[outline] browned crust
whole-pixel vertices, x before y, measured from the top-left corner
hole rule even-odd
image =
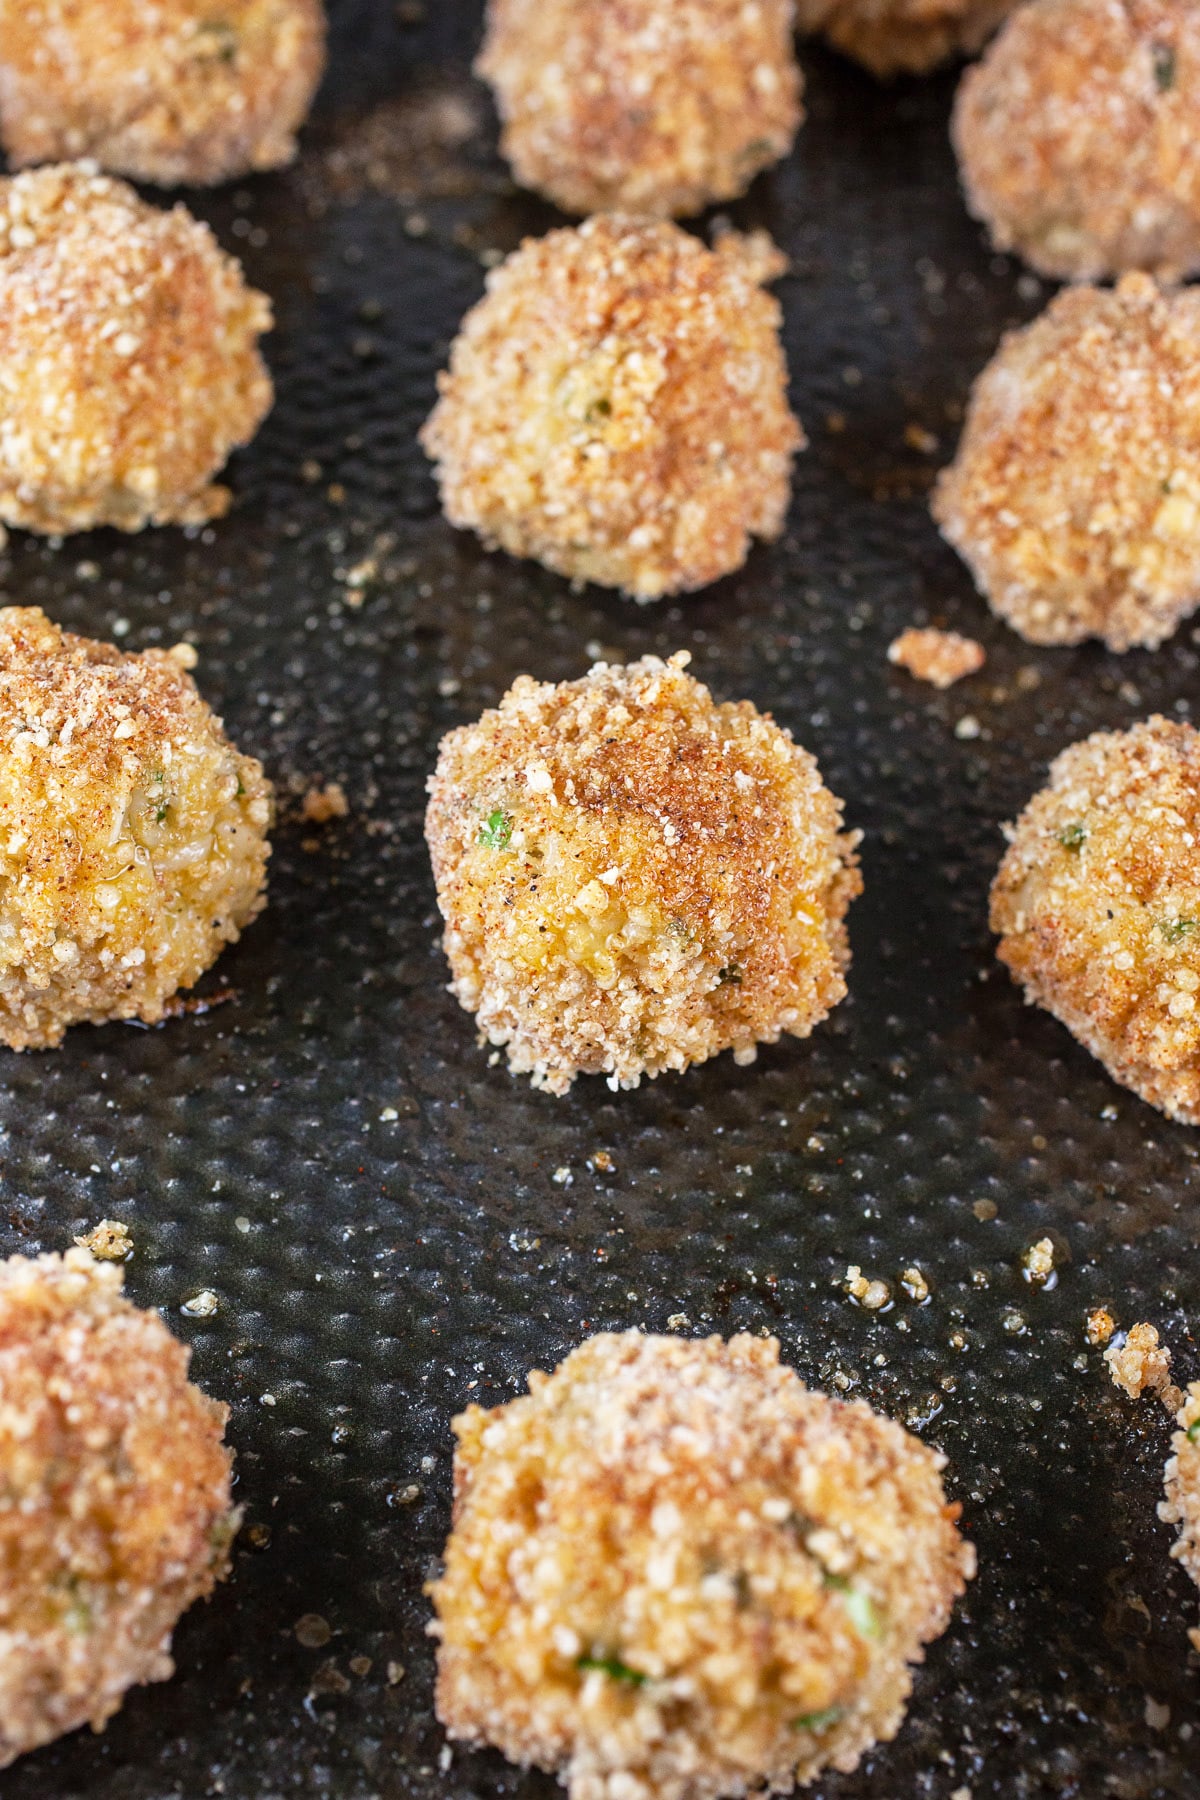
[[[159,1021],[176,989],[190,986],[263,908],[272,792],[259,763],[235,750],[176,656],[159,650],[125,656],[110,646],[61,632],[38,609],[0,608],[0,1039],[14,1049],[55,1045],[71,1023],[123,1018]]]
[[[443,1575],[431,1588],[438,1617],[437,1711],[452,1737],[497,1744],[512,1761],[554,1769],[576,1800],[708,1800],[755,1790],[787,1791],[825,1767],[852,1769],[866,1746],[898,1729],[922,1645],[939,1635],[975,1564],[939,1478],[944,1459],[865,1406],[807,1392],[768,1338],[673,1340],[632,1332],[590,1338],[549,1377],[531,1373],[528,1394],[488,1413],[474,1406],[456,1420],[455,1509]]]
[[[879,78],[925,73],[953,56],[976,53],[1017,4],[1019,0],[798,0],[798,20],[801,31],[823,33],[837,49],[861,62]]]
[[[519,180],[577,214],[619,210],[663,217],[685,215],[742,194],[758,172],[788,153],[801,120],[801,79],[792,48],[792,0],[555,0],[489,0],[485,42],[475,68],[494,88],[503,125],[501,145]]]
[[[137,1310],[121,1297],[122,1271],[75,1248],[62,1257],[12,1258],[0,1266],[0,1675],[0,1765],[86,1722],[99,1731],[132,1685],[170,1676],[170,1634],[180,1614],[225,1575],[238,1516],[230,1508],[231,1455],[221,1441],[228,1412],[187,1381],[189,1354],[154,1313]]]
[[[1137,268],[1174,280],[1200,267],[1200,139],[1193,124],[1200,99],[1200,15],[1191,0],[1034,0],[1016,11],[978,66],[966,72],[955,108],[953,131],[969,208],[987,224],[996,247],[1016,251],[1042,273],[1063,279],[1099,279]]]
[[[296,154],[295,133],[307,113],[325,61],[325,22],[321,0],[221,0],[218,7],[195,0],[0,0],[0,135],[14,167],[91,156],[110,171],[166,186],[207,185],[290,163]]]
[[[440,399],[420,438],[437,469],[446,516],[515,555],[533,557],[565,575],[621,588],[643,601],[704,586],[743,564],[753,537],[774,538],[782,529],[789,497],[791,457],[805,441],[787,403],[778,303],[759,285],[782,266],[767,238],[727,235],[713,252],[674,225],[603,216],[526,243],[489,277],[487,296],[466,316],[439,384]]]
[[[431,784],[426,826],[456,994],[491,1042],[506,1045],[510,1065],[552,1092],[563,1092],[579,1072],[605,1072],[614,1088],[733,1048],[740,1061],[752,1061],[755,1044],[808,1033],[844,995],[849,952],[844,915],[861,886],[852,835],[840,833],[841,807],[822,782],[814,759],[748,702],[718,705],[685,671],[682,653],[665,664],[652,656],[621,669],[598,663],[585,679],[555,687],[521,676],[496,710],[444,738]]]
[[[1048,782],[1010,830],[1010,844],[991,891],[991,925],[1001,938],[997,953],[1032,1001],[1047,1008],[1101,1061],[1115,1079],[1181,1123],[1200,1124],[1200,872],[1194,845],[1200,840],[1200,737],[1190,726],[1155,717],[1123,733],[1097,733],[1063,752],[1052,765]]]
[[[1032,643],[1063,644],[1099,636],[1113,651],[1160,644],[1200,600],[1200,298],[1194,291],[1164,292],[1145,275],[1129,275],[1112,291],[1081,287],[1061,293],[1031,326],[1008,335],[974,387],[956,459],[938,480],[932,511],[945,536],[962,554],[993,609]]]

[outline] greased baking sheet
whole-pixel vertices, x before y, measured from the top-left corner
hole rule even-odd
[[[550,1779],[444,1745],[434,1714],[423,1589],[449,1525],[450,1416],[468,1401],[500,1402],[595,1328],[769,1329],[806,1381],[867,1399],[945,1449],[982,1571],[922,1671],[899,1739],[811,1791],[825,1799],[1200,1795],[1200,1672],[1186,1665],[1197,1594],[1167,1554],[1174,1534],[1154,1516],[1169,1433],[1162,1409],[1118,1396],[1083,1336],[1090,1305],[1160,1326],[1182,1378],[1198,1375],[1197,1136],[1114,1086],[1053,1020],[1024,1006],[990,950],[985,899],[1001,836],[1058,749],[1090,729],[1200,706],[1190,628],[1156,654],[1033,650],[993,621],[925,514],[928,481],[952,449],[966,388],[1006,326],[1033,315],[1049,291],[987,252],[959,204],[946,131],[952,76],[885,89],[813,46],[804,48],[810,114],[793,157],[730,215],[771,229],[793,260],[782,295],[795,405],[809,434],[786,538],[707,594],[643,609],[487,553],[443,524],[416,436],[457,321],[482,290],[483,258],[555,219],[507,184],[485,95],[468,80],[480,7],[334,0],[331,72],[296,170],[189,199],[275,300],[276,412],[233,470],[237,510],[203,536],[94,534],[53,547],[16,534],[0,569],[4,594],[129,648],[194,639],[202,689],[282,790],[269,910],[204,985],[234,998],[157,1030],[79,1028],[59,1052],[0,1057],[0,1206],[5,1250],[57,1249],[104,1215],[127,1223],[136,1247],[126,1286],[192,1344],[197,1379],[230,1403],[245,1524],[231,1581],[178,1628],[174,1681],[134,1693],[100,1739],[82,1731],[0,1775],[3,1800],[130,1800],[550,1796]],[[510,1079],[447,993],[420,815],[439,735],[494,703],[516,673],[572,678],[594,657],[684,648],[719,698],[751,697],[810,746],[864,841],[865,896],[851,910],[852,996],[809,1041],[766,1050],[744,1071],[728,1057],[618,1096],[589,1078],[558,1102]],[[928,620],[972,633],[988,647],[984,673],[939,696],[886,663],[886,645],[906,624]],[[298,818],[303,790],[338,779],[352,815],[318,829]],[[893,1285],[892,1308],[869,1314],[845,1297],[848,1265]],[[1021,1254],[1046,1234],[1057,1247],[1053,1287],[1026,1284]],[[933,1289],[918,1307],[898,1287],[913,1264]],[[180,1311],[202,1289],[218,1297],[207,1318]]]

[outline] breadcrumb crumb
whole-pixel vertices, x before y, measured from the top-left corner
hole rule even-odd
[[[0,1039],[14,1049],[53,1047],[73,1022],[136,1018],[153,1023],[163,1018],[177,989],[190,987],[262,908],[272,801],[260,764],[234,749],[189,676],[168,652],[125,655],[110,646],[63,632],[35,608],[0,608]]]
[[[1200,735],[1186,724],[1155,717],[1123,733],[1097,733],[1063,752],[1051,766],[1048,782],[1009,831],[1010,844],[991,890],[991,926],[1002,938],[997,951],[1031,1001],[1047,1008],[1102,1062],[1113,1078],[1182,1123],[1200,1123],[1200,870],[1194,848],[1200,837]]]
[[[340,783],[334,781],[319,785],[314,785],[307,790],[302,800],[302,815],[305,821],[316,824],[322,824],[348,816],[350,810],[348,800]]]
[[[908,628],[889,645],[888,661],[904,668],[916,678],[943,690],[983,668],[987,654],[978,642],[955,632],[936,629]]]
[[[31,171],[0,183],[0,521],[54,535],[108,525],[134,532],[149,524],[199,523],[227,511],[231,495],[211,482],[234,448],[249,442],[273,401],[272,386],[256,344],[272,322],[267,298],[245,285],[240,267],[181,205],[167,212],[145,204],[127,184],[98,175],[94,164],[80,163]]]
[[[74,1239],[76,1245],[88,1251],[91,1256],[98,1261],[123,1263],[133,1256],[133,1244],[127,1226],[120,1222],[103,1219],[87,1233]]]
[[[806,1391],[769,1338],[687,1340],[629,1332],[588,1339],[549,1377],[531,1373],[528,1394],[488,1413],[474,1405],[456,1420],[455,1505],[443,1576],[432,1584],[438,1647],[437,1711],[452,1738],[498,1745],[511,1760],[555,1771],[575,1800],[696,1800],[790,1789],[826,1768],[852,1770],[870,1744],[896,1734],[911,1687],[910,1665],[942,1630],[975,1565],[941,1485],[944,1459],[860,1402],[848,1404]]]
[[[1100,1307],[1092,1309],[1087,1315],[1085,1322],[1085,1334],[1088,1344],[1093,1347],[1100,1347],[1108,1343],[1116,1330],[1116,1325],[1112,1316],[1106,1308]]]
[[[805,439],[787,404],[780,307],[760,286],[784,266],[769,238],[726,233],[713,251],[673,225],[603,215],[526,243],[489,276],[487,296],[466,316],[439,384],[440,399],[420,438],[436,466],[444,509],[452,524],[475,529],[488,545],[533,558],[574,579],[616,587],[643,601],[704,586],[742,566],[753,538],[775,539],[782,529],[789,498],[791,459]]]
[[[652,656],[619,668],[598,662],[584,679],[555,686],[520,676],[498,708],[444,738],[431,787],[426,825],[455,994],[491,1043],[506,1046],[510,1067],[554,1094],[565,1092],[578,1073],[604,1072],[615,1089],[733,1048],[737,1061],[752,1062],[757,1044],[807,1034],[844,995],[849,950],[843,917],[861,886],[853,834],[841,833],[841,805],[825,788],[813,758],[749,702],[719,704],[685,672],[687,652],[664,662]]]
[[[801,77],[793,54],[793,0],[581,0],[489,0],[485,41],[475,69],[494,89],[503,126],[501,146],[520,182],[545,194],[569,212],[584,214],[618,210],[658,217],[685,215],[740,196],[759,172],[788,153],[801,120]]]
[[[1200,100],[1200,16],[1193,0],[1034,0],[1017,8],[981,62],[964,75],[954,113],[952,131],[970,211],[986,223],[996,248],[1016,251],[1041,273],[1061,280],[1098,280],[1132,270],[1147,271],[1174,281],[1200,268],[1200,143],[1193,123]]]
[[[936,485],[932,511],[946,538],[963,556],[994,611],[1031,643],[1068,644],[1098,636],[1114,651],[1158,646],[1200,602],[1200,293],[1161,291],[1148,276],[1126,275],[1115,291],[1081,288],[1062,292],[1032,325],[1008,335],[975,384],[957,456]]]
[[[1131,1327],[1123,1344],[1111,1345],[1103,1354],[1113,1383],[1131,1398],[1137,1399],[1146,1391],[1159,1396],[1170,1387],[1171,1352],[1166,1346],[1160,1346],[1157,1329],[1148,1323],[1138,1323]]]
[[[14,167],[89,156],[116,173],[166,186],[207,185],[290,163],[296,154],[295,132],[305,117],[324,66],[325,15],[318,0],[195,0],[0,0],[0,137]]]
[[[0,1461],[6,1473],[0,1503],[0,1765],[87,1722],[100,1731],[132,1685],[167,1679],[173,1672],[169,1636],[180,1614],[224,1577],[240,1515],[230,1505],[231,1454],[221,1442],[228,1411],[186,1380],[190,1352],[173,1338],[155,1312],[138,1310],[121,1296],[122,1271],[76,1248],[60,1256],[14,1257],[0,1265]]]

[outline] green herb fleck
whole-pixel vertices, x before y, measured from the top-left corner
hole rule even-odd
[[[741,985],[743,977],[740,966],[736,964],[728,964],[719,971],[719,985]]]
[[[593,424],[602,419],[610,418],[613,410],[611,400],[605,396],[601,396],[589,404],[586,410],[585,417],[585,423]]]
[[[156,808],[154,815],[155,822],[160,824],[166,819],[168,811],[168,802],[164,799]]]
[[[813,1733],[819,1733],[827,1729],[841,1718],[843,1709],[835,1706],[801,1715],[792,1721],[793,1729],[804,1730]]]
[[[1081,822],[1074,822],[1064,827],[1057,835],[1059,843],[1069,851],[1078,852],[1086,841],[1089,834],[1086,827]]]
[[[1200,1417],[1186,1429],[1186,1436],[1189,1442],[1194,1443],[1200,1442]]]
[[[599,1656],[581,1655],[577,1660],[576,1666],[584,1670],[594,1670],[607,1674],[612,1678],[637,1686],[643,1685],[649,1679],[645,1674],[633,1669],[615,1656]]]
[[[506,848],[512,836],[513,822],[502,810],[496,810],[491,813],[479,831],[477,842],[490,849],[499,850]]]
[[[245,790],[243,782],[239,776],[237,783],[235,798],[241,798],[245,796]]]
[[[1171,920],[1159,921],[1158,929],[1169,944],[1175,944],[1197,930],[1197,921],[1190,918],[1181,917]]]
[[[851,1623],[861,1636],[876,1639],[882,1636],[882,1626],[878,1612],[870,1596],[862,1589],[857,1587],[844,1577],[825,1571],[823,1577],[825,1586],[840,1595]]]
[[[212,20],[202,23],[197,30],[197,38],[202,56],[231,65],[237,57],[238,39],[235,29],[226,21]]]
[[[1155,83],[1160,93],[1169,91],[1174,87],[1176,78],[1176,57],[1174,49],[1169,45],[1159,42],[1152,45],[1152,54]]]

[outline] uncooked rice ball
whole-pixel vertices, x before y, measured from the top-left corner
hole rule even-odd
[[[823,33],[835,48],[862,63],[878,77],[925,73],[950,57],[977,52],[1019,0],[797,0],[800,30]]]
[[[865,1405],[807,1392],[792,1370],[779,1365],[777,1341],[742,1335],[693,1341],[628,1333],[592,1337],[551,1375],[530,1374],[529,1394],[489,1412],[473,1405],[456,1421],[455,1505],[443,1576],[431,1588],[438,1619],[437,1712],[452,1738],[497,1745],[512,1761],[555,1771],[574,1800],[703,1800],[790,1789],[828,1768],[852,1770],[871,1743],[895,1736],[924,1645],[941,1634],[975,1564],[941,1484],[944,1458]]]
[[[306,116],[324,65],[324,17],[320,0],[0,0],[0,136],[13,166],[90,157],[112,172],[164,186],[207,185],[290,163],[296,154],[295,132]]]
[[[953,133],[969,208],[987,225],[996,248],[1015,251],[1047,277],[1093,281],[1129,270],[1146,270],[1170,281],[1200,268],[1200,134],[1195,127],[1200,100],[1200,11],[1193,0],[1033,0],[1017,9],[980,64],[965,74],[954,112]]]
[[[110,646],[60,631],[37,608],[0,608],[0,1040],[15,1049],[53,1047],[72,1023],[121,1019],[162,1020],[177,989],[190,987],[263,907],[272,791],[258,762],[234,749],[185,669],[195,656],[188,646],[127,656]]]
[[[561,1094],[579,1073],[605,1072],[613,1089],[732,1050],[740,1063],[753,1061],[757,1043],[808,1034],[844,995],[849,952],[843,917],[861,886],[852,834],[841,833],[841,805],[825,788],[813,758],[749,702],[720,704],[685,672],[686,651],[665,662],[650,656],[623,668],[597,663],[584,679],[553,686],[520,676],[497,709],[443,739],[426,823],[455,994],[490,1042],[505,1046],[513,1073],[532,1073],[534,1085]]]
[[[937,484],[932,511],[946,538],[961,553],[994,611],[1035,644],[1070,644],[1098,636],[1114,651],[1159,645],[1200,602],[1200,293],[1160,291],[1147,275],[1130,275],[1114,291],[1082,288],[1062,292],[1031,326],[1009,334],[975,385],[956,459]]]
[[[1178,1541],[1171,1551],[1194,1581],[1200,1586],[1200,1382],[1192,1382],[1176,1420],[1178,1428],[1172,1439],[1172,1454],[1165,1467],[1165,1499],[1158,1508],[1160,1518],[1179,1527]],[[1200,1652],[1200,1629],[1192,1628],[1188,1634],[1194,1648]]]
[[[793,0],[569,0],[489,0],[485,43],[475,68],[494,88],[502,123],[501,147],[519,180],[575,214],[620,210],[662,217],[684,215],[741,195],[758,172],[787,154],[801,120],[801,79],[792,48]]]
[[[210,231],[179,206],[168,212],[145,205],[127,184],[98,175],[91,164],[74,164],[34,171],[0,182],[0,521],[41,533],[61,534],[107,524],[131,532],[150,524],[202,522],[227,510],[229,490],[210,484],[234,448],[249,442],[272,403],[272,386],[256,344],[272,322],[268,300],[245,285],[239,264],[220,250]]]
[[[998,953],[1030,1000],[1047,1008],[1125,1086],[1181,1123],[1200,1124],[1200,805],[1200,736],[1192,727],[1156,716],[1128,731],[1093,735],[1063,752],[1051,765],[1049,780],[1009,831],[1010,845],[991,891],[991,925],[1001,938]]]
[[[222,1441],[228,1411],[186,1380],[190,1354],[153,1311],[140,1311],[122,1297],[122,1271],[75,1248],[63,1256],[13,1257],[0,1265],[0,1652],[0,1765],[87,1722],[100,1731],[133,1685],[167,1679],[173,1673],[169,1637],[180,1615],[225,1575],[238,1516],[230,1507],[231,1454]]]
[[[435,462],[446,516],[514,555],[531,557],[572,578],[620,588],[642,601],[703,586],[742,566],[753,538],[778,537],[789,505],[791,455],[805,442],[787,403],[778,303],[761,288],[783,265],[765,235],[722,237],[715,252],[673,225],[604,216],[526,243],[488,278],[488,293],[463,322],[421,442]]]

